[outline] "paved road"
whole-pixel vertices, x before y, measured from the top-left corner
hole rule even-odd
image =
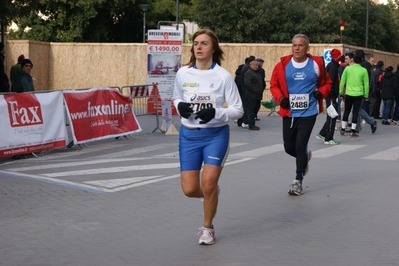
[[[197,230],[202,224],[201,200],[185,198],[180,188],[177,146],[178,135],[165,135],[159,132],[151,133],[155,126],[154,116],[138,117],[143,132],[134,135],[135,139],[120,138],[88,143],[88,147],[72,147],[39,154],[38,158],[30,158],[22,160],[0,159],[0,266],[52,266],[56,265],[85,266],[120,266],[127,265],[150,266],[205,266],[313,265],[317,266],[376,265],[399,265],[399,243],[397,189],[399,146],[398,138],[399,126],[384,126],[379,123],[377,132],[373,136],[367,124],[358,139],[335,135],[342,145],[328,146],[315,138],[325,119],[325,115],[319,115],[309,146],[313,153],[309,173],[304,181],[305,193],[300,198],[287,195],[288,187],[295,175],[295,161],[283,152],[281,136],[281,117],[261,113],[260,132],[244,130],[231,123],[231,146],[230,155],[220,181],[221,191],[219,209],[214,223],[218,242],[212,246],[198,246]],[[175,116],[175,127],[180,126]]]

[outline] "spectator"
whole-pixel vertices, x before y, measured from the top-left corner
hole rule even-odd
[[[243,84],[242,90],[244,98],[242,101],[243,103],[243,108],[244,112],[241,118],[239,118],[237,122],[238,126],[240,126],[245,129],[248,129],[248,117],[246,103],[247,102],[246,97],[246,91],[244,79],[245,73],[248,71],[250,62],[256,59],[255,56],[252,55],[247,58],[245,63],[241,71],[241,84]]]
[[[241,99],[243,106],[244,112],[245,114],[246,105],[245,92],[242,75],[242,68],[243,68],[246,63],[247,65],[248,58],[246,58],[244,62],[244,64],[239,65],[235,72],[235,82],[240,94]],[[238,127],[242,127],[242,124],[248,124],[247,119],[247,118],[242,117],[242,118],[236,120]]]
[[[264,82],[263,84],[261,76],[258,72],[258,62],[254,59],[250,64],[249,70],[245,73],[244,82],[246,90],[247,109],[248,119],[249,130],[259,130],[260,128],[255,125],[255,116],[260,107],[260,103],[262,96],[263,92],[263,88]]]
[[[16,72],[21,69],[21,63],[24,58],[25,60],[25,56],[22,54],[18,57],[17,62],[17,63],[13,65],[10,69],[10,78],[11,82],[13,81],[13,77]]]
[[[16,71],[16,72],[13,79],[13,84],[12,84],[14,93],[15,92],[24,92],[35,91],[34,87],[33,80],[32,76],[30,74],[33,67],[33,62],[29,59],[26,58],[21,61],[21,69]]]
[[[384,62],[382,61],[378,61],[376,67],[375,71],[373,73],[373,78],[372,76],[373,84],[371,99],[370,104],[369,110],[370,108],[370,115],[374,117],[374,119],[381,119],[380,112],[381,99],[380,96],[379,83],[380,77],[383,73],[384,66]]]
[[[340,66],[339,61],[341,56],[341,52],[337,49],[333,49],[330,53],[332,58],[331,62],[327,65],[326,69],[332,81],[331,89],[329,93],[325,99],[326,105],[326,109],[332,104],[336,111],[338,108],[337,99],[339,95],[339,75],[338,70]],[[335,140],[334,139],[335,128],[337,117],[333,118],[327,115],[326,117],[326,121],[323,126],[319,133],[316,137],[324,141],[324,144],[331,145],[337,145],[341,143]]]
[[[312,153],[308,149],[308,142],[318,114],[323,111],[323,98],[328,95],[332,82],[327,72],[326,72],[323,58],[309,54],[309,40],[307,36],[303,34],[296,34],[292,40],[292,54],[282,57],[275,67],[273,71],[270,83],[270,89],[276,103],[280,105],[279,114],[283,117],[282,126],[284,147],[286,153],[296,158],[296,176],[288,192],[290,195],[299,196],[303,194],[303,180],[308,171],[308,164],[311,158]]]
[[[5,56],[5,47],[3,43],[1,41],[0,43],[0,92],[9,92],[9,80],[5,72],[4,64]]]
[[[266,84],[265,77],[266,79],[265,70],[263,68],[264,60],[261,58],[256,58],[256,60],[258,63],[258,70],[257,70],[260,75],[262,79],[263,85],[263,90],[267,89],[266,88]],[[262,96],[258,104],[258,107],[255,113],[255,121],[260,121],[259,116],[258,118],[258,113],[260,109],[261,103],[263,97],[263,93],[262,91]]]
[[[398,125],[399,125],[399,91],[398,89],[395,95],[395,106],[393,114],[392,123]],[[397,65],[397,69],[395,73],[395,74],[398,80],[399,80],[399,64]]]
[[[385,69],[385,73],[382,77],[380,84],[381,91],[380,98],[382,99],[384,107],[383,109],[382,122],[383,125],[390,125],[390,122],[388,120],[391,114],[392,105],[394,101],[395,95],[397,95],[398,91],[398,81],[397,77],[398,76],[393,73],[393,66],[389,66]]]

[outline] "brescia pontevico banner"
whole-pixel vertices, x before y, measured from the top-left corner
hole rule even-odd
[[[13,93],[0,95],[0,126],[2,135],[0,139],[0,157],[8,157],[20,154],[26,154],[53,149],[59,147],[65,147],[66,143],[66,131],[64,115],[62,91],[57,92],[39,93]]]
[[[65,91],[63,92],[66,108],[70,123],[74,143],[77,144],[113,137],[121,136],[141,131],[141,128],[132,109],[132,99],[123,95],[117,90],[110,88],[93,88],[86,90]]]

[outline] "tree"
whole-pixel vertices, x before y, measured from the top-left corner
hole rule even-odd
[[[312,43],[340,43],[339,20],[345,20],[344,43],[359,46],[365,46],[367,2],[363,0],[290,0],[179,0],[179,21],[187,20],[197,22],[200,27],[208,27],[214,30],[221,42],[232,43],[286,43],[291,41],[292,36],[298,33],[303,33],[308,35]],[[26,39],[51,42],[142,42],[142,36],[143,14],[139,6],[142,0],[22,0],[14,1],[0,0],[3,5],[0,11],[0,15],[7,18],[7,23],[13,21],[19,26],[18,30],[10,33],[10,39]],[[399,0],[395,0],[387,5],[376,5],[370,0],[369,13],[368,47],[393,52],[399,52],[399,19],[398,8]],[[176,0],[146,0],[151,6],[146,15],[146,23],[147,29],[156,29],[160,21],[176,22]]]

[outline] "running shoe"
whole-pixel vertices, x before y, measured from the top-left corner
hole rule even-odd
[[[316,137],[317,139],[322,140],[324,141],[325,139],[325,137],[320,134],[319,133]]]
[[[307,165],[305,169],[304,175],[306,175],[308,173],[309,169],[309,161],[311,160],[312,156],[312,152],[310,151],[308,151],[308,160]]]
[[[200,234],[199,242],[198,240],[198,244],[203,245],[211,245],[215,243],[215,231],[213,228],[209,228],[203,226],[198,229],[200,230],[198,234],[199,236]]]
[[[249,127],[249,125],[244,123],[242,123],[241,127],[245,129],[248,129]]]
[[[303,188],[301,182],[298,180],[294,180],[289,191],[288,190],[289,195],[298,196],[302,195],[303,193]]]
[[[372,134],[374,134],[376,132],[377,128],[377,123],[375,120],[374,122],[371,126]]]
[[[324,141],[324,144],[329,145],[339,145],[340,143],[340,142],[333,139],[329,141]]]

